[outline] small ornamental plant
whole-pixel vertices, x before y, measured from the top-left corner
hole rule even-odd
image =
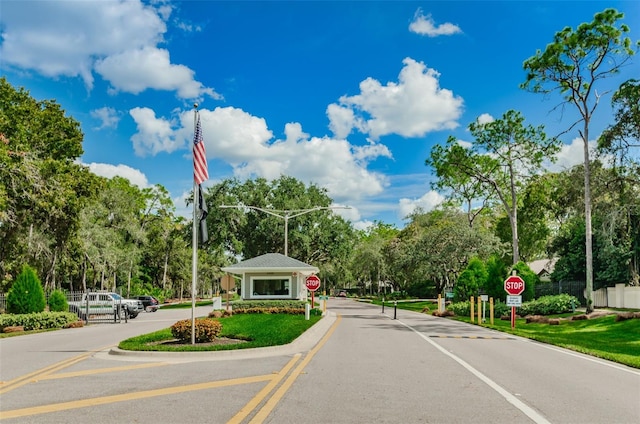
[[[45,308],[46,304],[45,294],[40,281],[34,270],[27,265],[25,265],[13,284],[7,295],[7,312],[15,314],[23,314],[43,312]]]
[[[218,337],[222,330],[222,325],[220,322],[207,318],[195,319],[195,339],[196,343],[205,343],[214,341]],[[191,341],[191,329],[192,319],[185,319],[177,322],[171,326],[171,333],[174,338],[184,342],[188,342]]]
[[[68,302],[63,292],[59,290],[54,290],[49,297],[49,312],[68,312]]]

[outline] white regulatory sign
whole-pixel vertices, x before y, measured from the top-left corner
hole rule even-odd
[[[522,296],[520,295],[515,296],[513,295],[508,295],[506,301],[506,305],[512,307],[518,307],[522,306]]]

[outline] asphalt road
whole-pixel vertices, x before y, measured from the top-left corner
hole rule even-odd
[[[421,314],[398,310],[394,320],[392,307],[381,313],[381,308],[344,299],[330,299],[327,316],[290,346],[246,351],[197,354],[119,355],[113,348],[121,339],[167,327],[179,319],[190,318],[190,310],[164,310],[144,314],[126,324],[102,324],[81,328],[0,339],[0,421],[10,423],[261,423],[604,423],[640,423],[640,370],[470,325]],[[196,315],[205,315],[209,310],[200,307]]]

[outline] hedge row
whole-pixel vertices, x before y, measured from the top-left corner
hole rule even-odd
[[[523,303],[521,307],[516,308],[518,314],[522,316],[531,315],[551,315],[572,312],[580,304],[576,297],[565,294],[554,295],[544,296],[537,299]],[[468,300],[464,302],[457,302],[450,305],[446,308],[452,311],[458,316],[470,316],[470,305]],[[509,314],[511,308],[504,303],[497,301],[494,305],[494,316],[498,317]]]
[[[41,313],[18,314],[0,314],[0,329],[4,329],[5,327],[22,326],[26,331],[31,330],[38,330],[54,328],[62,328],[78,320],[78,316],[74,313],[68,312],[39,312]]]
[[[231,302],[233,313],[292,313],[296,314],[300,313],[304,313],[306,304],[307,302],[299,300],[243,300]],[[283,312],[268,312],[271,311],[275,311],[280,310]],[[284,312],[285,310],[291,312]]]

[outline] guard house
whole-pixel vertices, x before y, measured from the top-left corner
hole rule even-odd
[[[234,265],[223,267],[222,271],[242,276],[240,293],[243,300],[272,299],[284,299],[307,300],[307,289],[305,283],[306,277],[319,271],[318,268],[295,259],[278,253],[270,253],[242,261]]]

